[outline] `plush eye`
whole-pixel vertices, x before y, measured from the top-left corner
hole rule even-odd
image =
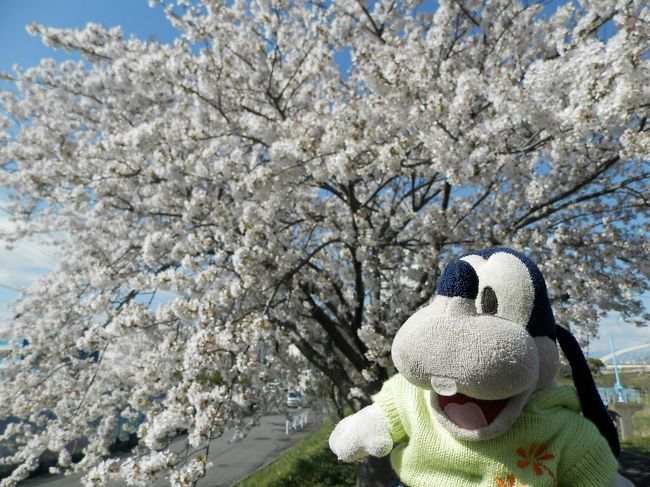
[[[491,287],[488,286],[483,289],[481,297],[481,307],[482,313],[493,315],[496,315],[498,310],[498,302],[496,294]]]
[[[518,323],[523,326],[527,326],[533,309],[535,291],[530,273],[524,262],[514,255],[504,252],[496,252],[486,260],[479,256],[470,255],[462,258],[475,269],[478,279],[478,290],[475,301],[477,313],[495,316]]]

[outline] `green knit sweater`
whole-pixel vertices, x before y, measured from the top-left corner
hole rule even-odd
[[[489,440],[469,441],[453,438],[435,419],[429,402],[430,392],[415,386],[398,374],[386,382],[380,392],[373,398],[388,419],[392,438],[395,446],[391,454],[392,466],[402,482],[412,487],[549,487],[557,485],[571,487],[606,487],[614,476],[618,465],[607,443],[594,424],[579,414],[580,406],[576,391],[568,386],[553,387],[535,394],[513,426],[500,436]]]

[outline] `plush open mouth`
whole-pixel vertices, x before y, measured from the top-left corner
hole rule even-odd
[[[437,394],[438,404],[447,417],[458,426],[464,429],[478,429],[487,426],[492,423],[508,404],[509,398],[497,400],[484,400],[472,398],[461,393],[458,393],[448,396]]]

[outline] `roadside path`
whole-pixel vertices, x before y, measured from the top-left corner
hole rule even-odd
[[[233,432],[227,432],[220,438],[213,440],[210,447],[209,460],[213,462],[213,467],[209,469],[205,477],[200,480],[197,487],[230,487],[237,481],[252,473],[278,456],[282,451],[320,426],[321,420],[320,411],[310,411],[309,423],[301,430],[292,431],[289,435],[285,435],[285,415],[271,415],[262,417],[260,424],[252,428],[245,439],[235,442],[230,442],[233,436]],[[43,475],[20,482],[19,487],[31,487],[35,486],[52,487],[83,487],[80,479],[81,475],[64,476],[60,475]],[[169,487],[169,483],[161,480],[154,487]],[[116,487],[121,487],[122,484],[112,484]]]

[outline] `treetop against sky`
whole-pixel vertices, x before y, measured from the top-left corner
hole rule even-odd
[[[82,0],[60,0],[56,2],[44,2],[40,0],[26,0],[21,2],[11,1],[3,3],[0,19],[0,43],[8,48],[0,50],[0,72],[13,72],[15,67],[26,68],[37,65],[43,58],[52,58],[59,62],[68,59],[81,59],[78,53],[47,47],[38,36],[30,35],[27,31],[27,26],[33,23],[62,28],[81,28],[91,21],[108,27],[120,26],[127,37],[133,35],[143,39],[151,39],[170,44],[179,33],[166,18],[162,5],[149,6],[146,1],[118,0],[105,0],[89,2]],[[40,276],[54,267],[57,261],[56,250],[33,239],[25,239],[17,247],[10,250],[0,248],[0,258],[3,264],[0,270],[0,304],[7,306],[17,295],[16,290],[27,286]],[[603,320],[599,339],[592,340],[591,349],[598,352],[608,350],[610,336],[614,337],[621,348],[638,343],[650,341],[650,330],[629,327],[615,314]],[[337,52],[336,59],[344,73],[350,66],[349,51]],[[558,7],[566,2],[558,0],[544,2],[543,15],[552,15]],[[614,32],[615,28],[611,19],[601,27],[601,38],[608,39]],[[421,12],[430,12],[436,9],[437,3],[432,0],[426,0],[418,7]],[[0,216],[3,231],[14,228],[3,211]],[[0,201],[6,202],[6,189],[0,187]],[[0,313],[3,319],[10,315],[4,308]]]

